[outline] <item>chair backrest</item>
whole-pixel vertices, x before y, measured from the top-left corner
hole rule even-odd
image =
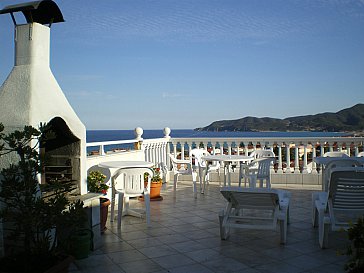
[[[250,155],[251,156],[257,159],[257,158],[274,157],[275,157],[275,155],[273,151],[269,150],[257,150],[253,151]]]
[[[347,159],[347,158],[344,160],[336,159],[329,162],[326,166],[323,173],[323,178],[322,180],[324,184],[324,190],[327,191],[330,177],[330,173],[336,168],[349,167],[357,167],[361,166],[361,163],[353,158],[354,159]]]
[[[192,166],[197,167],[202,166],[200,167],[204,167],[206,166],[206,162],[203,160],[202,159],[203,156],[210,155],[208,151],[204,149],[200,149],[196,148],[197,149],[191,149],[189,153],[190,159]]]
[[[230,187],[222,187],[220,191],[227,201],[231,202],[234,208],[245,208],[254,209],[273,210],[279,208],[279,196],[276,190],[272,189],[252,188]]]
[[[176,158],[173,154],[169,154],[169,158],[170,158],[172,164],[172,168],[174,172],[174,174],[190,174],[192,173],[192,169],[191,164],[189,160],[181,160]]]
[[[121,169],[115,172],[114,177],[114,187],[116,190],[120,190],[128,194],[139,194],[143,193],[146,188],[149,193],[150,189],[150,182],[153,175],[153,171],[148,168],[127,168],[125,169]],[[145,185],[144,180],[144,174],[146,173],[148,174],[147,185]]]
[[[334,151],[332,152],[327,152],[323,154],[323,157],[349,157],[349,155],[344,152]]]
[[[343,167],[332,170],[330,177],[330,181],[328,199],[330,215],[334,224],[338,224],[342,223],[347,225],[349,221],[356,221],[358,217],[362,216],[364,213],[364,167]]]
[[[262,178],[271,176],[270,175],[270,170],[271,162],[274,161],[274,158],[257,158],[250,163],[255,165],[257,169],[257,178]]]

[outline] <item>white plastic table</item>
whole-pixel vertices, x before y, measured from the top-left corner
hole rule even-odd
[[[107,168],[110,170],[111,182],[112,195],[111,206],[111,217],[110,221],[114,221],[114,209],[115,199],[114,178],[114,173],[119,170],[121,169],[132,168],[149,168],[153,167],[154,164],[152,162],[142,161],[111,161],[107,162],[102,162],[97,165],[102,168]],[[132,210],[128,207],[125,206],[122,215],[129,215],[137,217],[141,217],[142,213],[135,211],[137,210]]]
[[[224,162],[224,186],[226,186],[226,182],[228,182],[228,186],[230,187],[231,186],[231,182],[230,165],[234,162],[239,162],[240,164],[245,163],[250,163],[254,158],[250,156],[240,155],[207,155],[209,156],[204,156],[201,158],[207,162],[206,166],[207,166],[209,162],[215,161]],[[207,167],[205,177],[206,177],[208,171],[208,167]],[[205,189],[205,185],[206,181],[204,179],[204,191]]]

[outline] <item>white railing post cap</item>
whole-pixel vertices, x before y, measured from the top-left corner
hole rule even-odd
[[[163,130],[164,136],[164,138],[169,138],[170,137],[171,129],[169,127],[165,127]]]
[[[143,133],[143,129],[140,127],[136,127],[134,131],[136,139],[138,140],[142,140],[142,137],[141,137]]]

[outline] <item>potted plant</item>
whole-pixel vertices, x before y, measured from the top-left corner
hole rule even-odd
[[[154,201],[163,199],[160,193],[163,182],[162,178],[161,177],[160,168],[156,167],[153,167],[152,169],[154,174],[152,178],[151,177],[150,194],[150,200]],[[144,175],[144,179],[145,183],[147,183],[148,175],[146,172]]]
[[[91,171],[88,176],[87,178],[88,188],[90,192],[99,193],[106,195],[109,188],[109,187],[105,182],[106,176],[102,173],[99,171]],[[107,218],[108,214],[108,208],[110,204],[111,203],[109,199],[105,197],[101,197],[100,200],[100,225],[101,233],[104,233],[107,228],[106,227]]]
[[[86,213],[83,209],[83,203],[78,201],[71,204],[67,198],[67,194],[70,189],[69,185],[65,184],[47,185],[47,191],[53,190],[46,198],[42,193],[38,179],[38,175],[41,171],[41,160],[38,152],[39,141],[51,137],[51,133],[43,134],[47,126],[43,126],[38,130],[30,126],[25,126],[23,131],[16,131],[7,135],[3,134],[4,128],[0,123],[0,157],[8,156],[18,160],[18,161],[1,170],[0,179],[0,219],[4,227],[5,256],[0,259],[1,272],[49,272],[53,269],[62,270],[52,272],[68,272],[68,267],[72,259],[67,250],[65,243],[61,243],[59,239],[60,227],[69,226],[72,230],[84,224],[87,218]]]

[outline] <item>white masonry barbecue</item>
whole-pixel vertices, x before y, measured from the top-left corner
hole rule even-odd
[[[44,0],[5,7],[0,14],[10,13],[15,26],[15,65],[0,89],[0,122],[4,125],[7,132],[23,129],[26,124],[37,128],[42,123],[48,123],[52,125],[51,130],[55,132],[56,138],[45,143],[40,149],[49,159],[45,172],[42,176],[42,183],[52,182],[52,180],[67,181],[73,181],[79,194],[87,194],[86,169],[86,129],[70,105],[50,69],[50,27],[52,23],[64,22],[62,13],[54,2],[50,0]],[[26,19],[27,24],[17,24],[14,14],[16,12],[22,12]],[[0,168],[5,166],[6,162],[0,162]]]

